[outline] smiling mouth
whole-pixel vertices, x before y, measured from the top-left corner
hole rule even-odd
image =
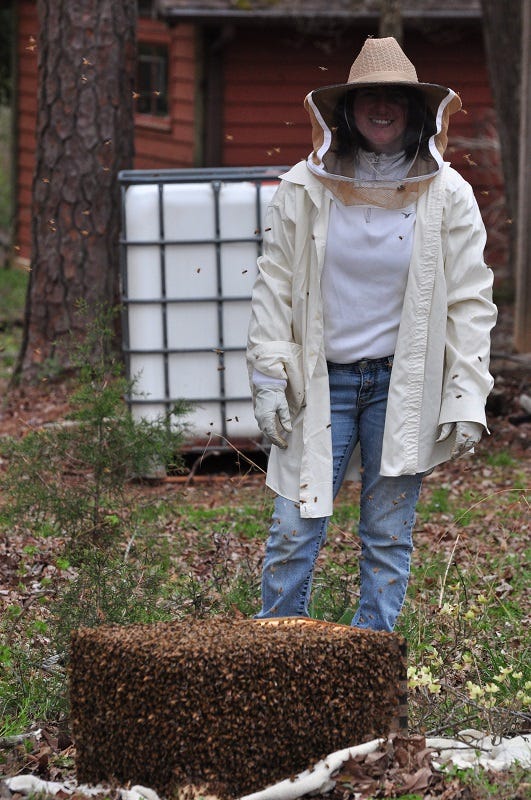
[[[387,127],[391,125],[393,121],[388,119],[371,118],[371,123],[381,127]]]

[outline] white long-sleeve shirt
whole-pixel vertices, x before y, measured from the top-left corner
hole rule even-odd
[[[350,363],[367,358],[380,358],[394,354],[412,251],[416,214],[416,203],[405,209],[389,209],[372,206],[344,205],[331,195],[332,199],[328,229],[326,250],[321,282],[323,301],[325,352],[327,360],[338,363]],[[411,165],[403,152],[389,155],[360,150],[357,159],[356,174],[358,178],[388,180],[401,179],[406,175]]]
[[[326,251],[321,281],[323,303],[325,353],[327,360],[338,363],[350,363],[366,358],[380,358],[394,354],[412,251],[416,214],[415,205],[405,209],[392,210],[375,207],[345,206],[333,198],[331,206]]]

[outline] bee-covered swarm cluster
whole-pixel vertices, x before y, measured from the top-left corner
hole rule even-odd
[[[394,634],[366,631],[342,625],[289,620],[266,624],[256,620],[229,620],[218,618],[146,625],[110,626],[75,631],[72,639],[70,694],[78,780],[86,783],[113,780],[143,784],[169,796],[178,787],[192,784],[209,786],[222,798],[233,798],[257,790],[303,770],[333,751],[389,734],[398,711],[404,667],[401,651],[402,639]]]

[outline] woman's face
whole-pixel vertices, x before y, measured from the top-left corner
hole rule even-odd
[[[372,151],[378,153],[394,153],[400,151],[403,147],[403,138],[407,123],[407,117],[408,103],[406,94],[397,87],[389,87],[375,86],[356,90],[354,94],[353,107],[354,122],[359,132],[363,137]]]

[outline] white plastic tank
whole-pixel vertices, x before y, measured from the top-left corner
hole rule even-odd
[[[186,417],[189,444],[201,445],[215,438],[221,446],[230,442],[257,441],[261,438],[253,415],[245,356],[251,292],[257,271],[256,260],[261,251],[261,238],[266,209],[278,185],[276,178],[283,169],[260,171],[254,167],[247,180],[244,171],[214,170],[170,170],[163,173],[127,172],[120,175],[123,185],[123,260],[124,348],[128,357],[129,375],[135,381],[134,392],[130,400],[133,416],[153,419],[164,415],[177,400],[187,400],[192,406],[192,412]]]

